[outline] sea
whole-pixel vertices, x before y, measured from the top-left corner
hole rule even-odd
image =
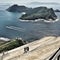
[[[17,38],[21,38],[25,40],[31,41],[42,38],[46,36],[60,36],[60,12],[55,12],[55,13],[58,17],[58,21],[54,22],[50,22],[38,21],[22,21],[19,19],[22,15],[22,13],[15,13],[6,11],[6,10],[8,7],[8,5],[0,5],[0,37],[4,38],[13,39]],[[57,6],[60,7],[60,5]],[[56,7],[55,6],[55,8],[56,8]],[[59,7],[59,9],[60,9],[60,8]]]

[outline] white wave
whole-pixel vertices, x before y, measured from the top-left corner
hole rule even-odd
[[[0,37],[0,40],[9,41],[10,39],[2,37]]]
[[[24,31],[25,29],[13,26],[6,26],[6,28],[19,31]]]
[[[31,20],[20,20],[18,21],[25,22],[29,22]]]
[[[25,13],[27,12],[22,12],[23,15],[27,14]]]
[[[37,22],[41,21],[49,23],[50,22],[57,22],[59,19],[54,20],[50,19],[49,20],[41,19],[38,19],[34,20],[20,20],[18,21],[25,22]]]
[[[18,21],[25,22],[36,22],[44,20],[45,19],[37,19],[35,20],[20,20]]]
[[[59,19],[54,20],[50,19],[49,20],[48,22],[48,20],[44,20],[44,22],[51,23],[49,22],[54,22],[53,23],[58,21]]]

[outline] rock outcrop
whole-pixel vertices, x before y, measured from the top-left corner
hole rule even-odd
[[[54,20],[58,18],[57,17],[55,14],[53,9],[51,7],[50,9],[46,7],[36,7],[38,8],[34,8],[27,12],[26,13],[26,14],[21,16],[20,19],[25,20],[31,20],[40,19],[44,19],[49,20],[50,19]]]
[[[55,12],[60,12],[60,10],[58,9],[56,9]]]
[[[15,4],[15,5],[12,6],[7,9],[7,11],[12,12],[25,12],[29,10],[30,9],[24,6],[19,6]]]

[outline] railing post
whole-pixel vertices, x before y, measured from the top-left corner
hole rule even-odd
[[[60,60],[60,54],[57,58],[57,60]]]
[[[4,56],[4,52],[3,50],[1,60],[3,60]]]
[[[53,59],[58,52],[59,52],[60,48],[53,54],[53,56],[48,60],[53,60]],[[59,58],[60,57],[56,58],[59,59]]]

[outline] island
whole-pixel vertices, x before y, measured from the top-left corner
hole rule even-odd
[[[25,6],[20,6],[16,4],[13,5],[6,9],[7,11],[12,12],[26,12],[32,8],[29,8]]]
[[[25,20],[30,20],[43,19],[50,21],[51,20],[56,20],[57,18],[57,17],[54,10],[52,9],[54,8],[49,8],[42,6],[44,7],[41,7],[29,8],[25,6],[20,6],[16,4],[13,5],[7,9],[7,11],[12,12],[18,12],[23,13],[24,12],[24,14],[22,14],[22,16],[18,19]],[[56,9],[56,11],[57,11],[57,10]]]
[[[41,19],[50,20],[48,19],[55,20],[57,19],[57,17],[53,9],[53,8],[41,7],[37,7],[35,8],[34,8],[26,12],[26,14],[22,15],[20,18],[20,19],[25,20],[32,20]]]
[[[56,9],[55,12],[60,12],[60,10],[58,9]]]

